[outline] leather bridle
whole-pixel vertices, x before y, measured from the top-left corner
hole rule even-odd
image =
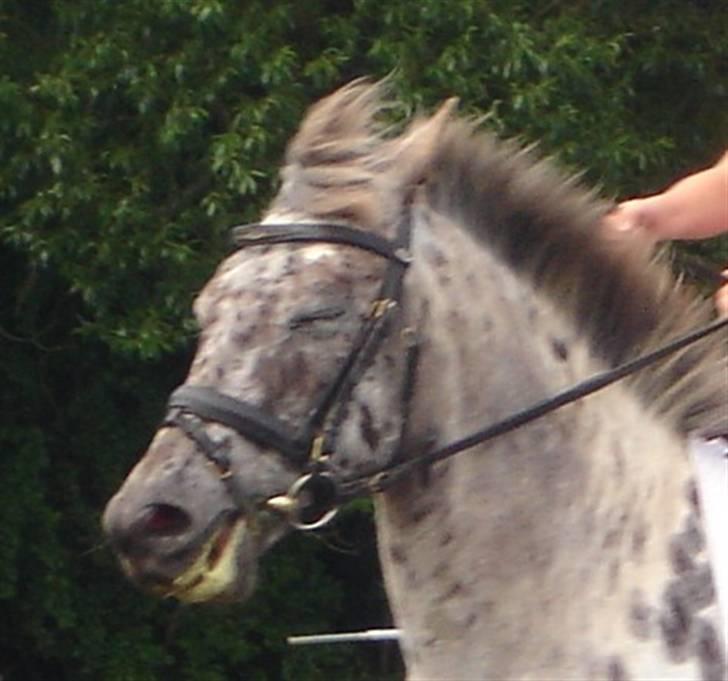
[[[208,386],[184,385],[176,389],[170,397],[164,425],[178,427],[219,470],[237,504],[244,510],[252,511],[260,505],[285,515],[290,524],[299,529],[315,529],[327,523],[344,501],[382,491],[414,470],[451,457],[465,450],[516,429],[661,360],[728,325],[728,319],[716,320],[661,347],[599,374],[459,440],[404,460],[396,454],[392,462],[375,473],[344,480],[332,474],[330,462],[336,450],[338,431],[346,415],[352,393],[364,373],[371,365],[379,348],[393,327],[393,313],[402,309],[403,279],[411,260],[410,250],[411,228],[410,216],[407,212],[398,225],[393,241],[352,227],[326,223],[248,224],[233,229],[234,244],[239,248],[286,243],[335,243],[362,249],[388,260],[380,289],[346,359],[332,382],[315,403],[305,424],[298,431],[253,404],[223,394]],[[233,484],[229,456],[222,446],[212,440],[204,430],[207,422],[222,424],[258,445],[279,452],[301,471],[301,475],[284,494],[260,500],[251,499],[237,492]],[[414,330],[404,327],[402,331],[407,347],[401,389],[402,415],[399,449],[404,438],[416,373],[419,350]]]
[[[262,501],[270,507],[286,513],[291,523],[301,529],[313,529],[329,521],[341,501],[338,484],[329,469],[329,460],[335,451],[340,427],[346,416],[352,392],[375,358],[377,351],[393,326],[393,313],[401,308],[404,275],[411,261],[409,251],[411,231],[409,213],[399,223],[394,241],[375,234],[341,225],[324,223],[250,224],[233,229],[233,242],[239,248],[286,243],[331,243],[351,246],[377,255],[388,261],[382,283],[348,355],[331,383],[323,392],[309,411],[310,418],[296,431],[275,416],[250,403],[223,394],[210,386],[182,385],[171,394],[163,425],[179,427],[220,471],[238,505],[249,510],[259,503],[238,493],[232,481],[231,465],[227,452],[207,435],[203,424],[214,422],[228,427],[259,446],[276,450],[304,473],[285,495]],[[403,413],[407,413],[416,369],[417,347],[405,333],[407,348],[402,393]],[[400,440],[405,427],[403,418]]]

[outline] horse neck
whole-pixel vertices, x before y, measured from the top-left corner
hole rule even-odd
[[[656,417],[650,416],[627,386],[617,385],[512,433],[439,464],[382,495],[376,505],[383,571],[395,619],[404,632],[403,648],[410,678],[614,678],[651,674],[653,678],[701,678],[700,661],[692,652],[697,637],[715,635],[700,608],[707,606],[710,575],[702,549],[690,465],[684,442]],[[422,441],[433,434],[440,445],[516,411],[603,368],[563,314],[459,230],[441,238],[416,230],[415,261],[409,283],[409,306],[418,321],[423,344],[410,423],[411,441]],[[678,607],[670,595],[686,574],[706,587],[700,603]]]

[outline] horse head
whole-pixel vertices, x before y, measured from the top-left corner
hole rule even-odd
[[[222,263],[195,301],[194,310],[200,329],[198,348],[184,385],[171,396],[167,414],[149,448],[105,510],[104,527],[127,575],[145,589],[185,601],[240,600],[251,594],[259,555],[285,533],[288,526],[311,527],[326,521],[334,513],[340,492],[334,480],[365,475],[393,461],[401,449],[413,352],[412,335],[402,289],[408,262],[408,195],[416,183],[416,160],[436,131],[439,118],[415,127],[395,146],[382,139],[372,123],[377,104],[377,89],[354,84],[314,107],[288,150],[281,191],[261,223],[235,229],[238,249]]]

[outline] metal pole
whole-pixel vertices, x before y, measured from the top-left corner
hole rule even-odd
[[[304,645],[333,643],[358,642],[398,641],[401,637],[401,631],[398,629],[374,629],[358,632],[338,633],[313,635],[291,636],[286,639],[289,645]]]

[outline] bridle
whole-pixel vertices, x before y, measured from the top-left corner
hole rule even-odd
[[[233,241],[238,248],[286,243],[332,243],[350,246],[376,254],[388,262],[379,291],[346,359],[333,380],[309,411],[312,416],[296,431],[273,415],[250,403],[223,394],[211,387],[185,384],[172,392],[163,425],[178,427],[218,469],[237,505],[250,512],[261,505],[284,515],[292,526],[305,530],[320,528],[330,521],[342,503],[354,498],[381,492],[413,471],[448,458],[520,427],[645,368],[727,326],[728,319],[716,320],[657,349],[587,379],[555,395],[458,440],[407,460],[396,454],[392,462],[374,473],[343,480],[332,473],[330,462],[335,452],[339,429],[346,416],[352,393],[393,326],[394,313],[402,310],[403,279],[410,263],[411,220],[408,211],[399,222],[394,240],[343,225],[324,223],[251,224],[233,228]],[[285,494],[258,500],[250,499],[235,489],[228,452],[206,434],[204,425],[208,422],[222,424],[260,446],[276,450],[302,472]],[[402,332],[406,347],[401,393],[402,419],[399,441],[401,451],[416,375],[419,350],[414,330],[404,326]]]
[[[377,351],[391,329],[395,310],[401,307],[404,275],[412,259],[409,253],[411,224],[408,213],[398,224],[396,237],[392,240],[346,226],[327,223],[248,224],[233,229],[233,241],[237,248],[287,243],[333,243],[355,247],[383,257],[388,262],[379,290],[345,360],[331,383],[323,392],[309,411],[310,416],[300,429],[295,430],[273,415],[248,402],[225,395],[208,386],[184,385],[176,389],[169,398],[168,409],[163,425],[179,427],[219,470],[237,504],[249,510],[259,504],[238,492],[234,487],[228,454],[206,434],[203,423],[214,422],[227,426],[256,444],[277,451],[303,472],[286,494],[262,501],[270,508],[286,514],[291,524],[300,529],[313,529],[321,526],[332,518],[342,500],[337,481],[329,469],[329,461],[335,450],[340,427],[346,416],[352,392],[375,358]],[[408,347],[402,393],[403,413],[407,413],[415,375],[418,349],[411,336],[403,334]],[[400,443],[405,429],[405,418],[401,426]]]

